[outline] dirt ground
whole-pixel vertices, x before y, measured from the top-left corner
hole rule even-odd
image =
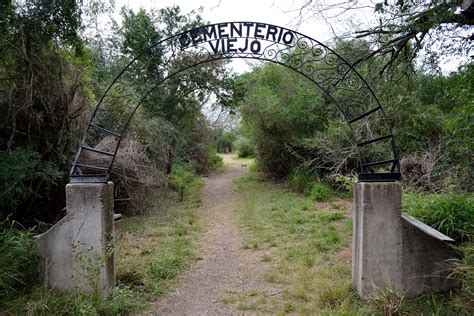
[[[203,195],[203,204],[199,211],[204,222],[205,232],[200,242],[201,247],[198,252],[199,260],[177,280],[176,285],[169,293],[155,302],[146,314],[151,315],[240,315],[245,313],[221,302],[226,293],[239,293],[256,290],[271,296],[280,292],[274,284],[270,284],[262,278],[267,268],[262,261],[263,252],[244,248],[235,208],[235,203],[239,195],[232,180],[245,174],[248,168],[248,163],[232,159],[232,155],[225,155],[226,168],[224,172],[207,177]]]

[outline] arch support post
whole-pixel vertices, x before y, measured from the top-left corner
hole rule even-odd
[[[63,291],[95,292],[104,297],[108,296],[110,288],[115,285],[114,237],[113,186],[112,182],[106,183],[75,183],[66,185],[66,206],[67,214],[56,224],[43,234],[36,236],[36,247],[40,260],[39,271],[44,283]]]
[[[459,252],[452,244],[453,240],[409,215],[401,212],[401,199],[402,195],[400,181],[392,182],[358,182],[354,183],[352,261],[352,282],[354,287],[362,297],[369,297],[375,290],[388,288],[397,292],[406,298],[411,298],[426,292],[436,292],[445,290],[456,286],[455,280],[449,277],[449,265],[452,259],[459,257]]]

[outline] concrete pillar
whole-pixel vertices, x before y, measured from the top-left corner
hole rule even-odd
[[[399,182],[358,182],[354,184],[353,239],[352,283],[362,297],[366,297],[376,288],[388,286],[397,289],[402,289],[402,263],[401,198],[401,187]]]
[[[66,203],[67,215],[46,232],[36,237],[37,250],[40,257],[40,270],[44,283],[61,290],[77,290],[83,292],[96,292],[104,297],[108,295],[109,289],[115,285],[115,271],[113,241],[114,236],[113,189],[113,182],[107,183],[75,183],[66,185]]]

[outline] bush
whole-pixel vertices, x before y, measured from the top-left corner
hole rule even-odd
[[[288,177],[288,182],[291,189],[298,192],[302,193],[306,193],[310,192],[312,188],[314,183],[318,180],[317,176],[303,168],[295,168]]]
[[[15,293],[24,289],[26,285],[30,283],[35,275],[36,256],[31,242],[32,230],[20,230],[15,227],[15,222],[10,221],[8,218],[0,223],[0,300],[0,306],[3,306],[6,301],[12,298]]]
[[[216,153],[214,152],[210,154],[208,160],[208,166],[209,170],[214,171],[220,171],[224,169],[224,163],[223,158],[219,155]]]
[[[170,176],[170,185],[178,192],[179,196],[179,200],[182,201],[187,192],[189,192],[191,188],[197,180],[196,175],[185,166],[178,164],[174,164]]]
[[[118,201],[116,207],[121,213],[128,214],[142,214],[149,210],[151,201],[150,196],[151,196],[167,186],[167,179],[163,172],[160,172],[156,166],[151,160],[147,151],[147,147],[131,138],[127,137],[122,140],[120,149],[117,154],[112,172],[111,179],[114,183],[115,194]],[[115,140],[109,137],[105,137],[97,144],[95,148],[103,151],[114,151]],[[83,155],[87,160],[87,164],[95,165],[103,164],[101,155],[93,154]]]
[[[57,167],[52,163],[43,161],[39,153],[31,148],[18,148],[10,152],[6,151],[4,152],[0,151],[0,210],[8,214],[7,209],[12,209],[23,203],[33,197],[37,197],[38,193],[34,189],[34,184],[41,180],[44,184],[45,190],[55,184],[61,178],[61,174]]]
[[[242,158],[249,157],[253,157],[255,153],[255,149],[253,143],[247,138],[240,136],[239,136],[235,142],[235,147],[237,151],[238,157]]]
[[[331,186],[333,188],[334,188],[339,191],[344,192],[352,193],[353,189],[353,185],[357,180],[357,176],[354,174],[348,174],[346,175],[338,173],[334,173],[325,178]]]
[[[427,224],[443,233],[460,242],[467,239],[474,234],[474,196],[459,195],[454,193],[434,194],[427,195],[412,193],[410,194],[405,194],[403,198],[403,210]]]
[[[331,187],[324,183],[320,182],[315,182],[317,183],[314,183],[310,192],[310,195],[314,200],[319,201],[324,201],[328,200],[333,197],[334,193]]]
[[[236,137],[235,132],[231,131],[220,131],[216,137],[215,143],[216,149],[217,147],[217,152],[221,153],[225,153],[226,151],[227,150],[231,152],[233,151],[234,147],[234,143],[236,139]]]

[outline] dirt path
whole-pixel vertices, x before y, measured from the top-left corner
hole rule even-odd
[[[231,159],[228,155],[225,160],[228,162],[225,172],[207,178],[203,194],[203,205],[200,209],[202,217],[206,219],[206,231],[201,241],[201,247],[198,253],[200,259],[186,272],[178,279],[177,284],[168,294],[153,304],[151,311],[147,314],[160,315],[240,315],[244,312],[222,303],[222,298],[227,292],[239,293],[257,290],[270,294],[278,291],[274,285],[269,284],[262,279],[266,268],[262,261],[262,254],[256,251],[242,248],[242,239],[234,209],[236,200],[239,195],[233,183],[234,178],[244,175],[248,167]]]

